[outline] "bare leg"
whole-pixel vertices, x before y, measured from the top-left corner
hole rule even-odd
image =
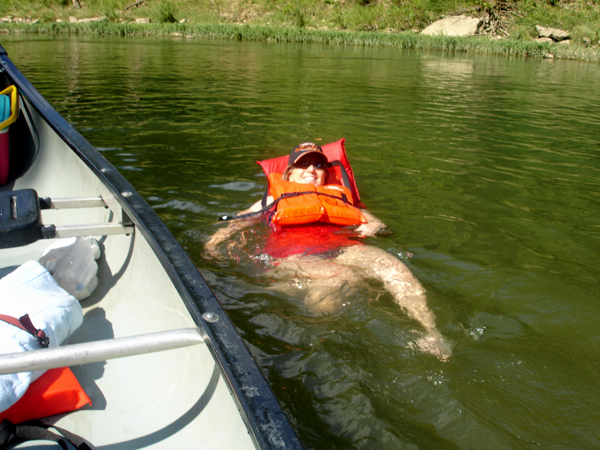
[[[368,277],[381,281],[386,289],[393,295],[395,300],[406,312],[408,316],[420,322],[427,331],[427,335],[417,343],[421,350],[434,354],[443,360],[451,355],[450,347],[436,328],[435,321],[435,314],[428,308],[424,288],[405,265],[401,261],[379,248],[370,246],[352,246],[347,248],[336,258],[336,262],[350,266],[360,267]]]
[[[326,259],[316,256],[295,255],[278,261],[276,266],[269,273],[274,279],[286,281],[271,287],[277,290],[284,290],[288,294],[292,290],[302,289],[304,297],[305,305],[308,311],[315,313],[333,313],[342,307],[348,291],[366,278],[374,279],[382,282],[385,289],[391,293],[396,301],[406,312],[409,317],[418,321],[427,331],[426,336],[417,341],[417,347],[421,350],[434,355],[441,359],[447,359],[451,354],[449,346],[437,329],[433,312],[428,308],[424,288],[405,265],[401,261],[379,248],[363,245],[346,247],[335,259]]]

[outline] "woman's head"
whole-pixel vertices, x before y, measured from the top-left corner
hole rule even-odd
[[[283,177],[284,180],[291,181],[303,184],[312,184],[316,186],[324,185],[328,174],[327,170],[328,164],[327,158],[320,147],[313,143],[303,143],[291,151],[288,162],[288,166],[284,172]]]

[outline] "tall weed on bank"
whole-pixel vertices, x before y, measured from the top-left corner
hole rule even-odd
[[[160,0],[154,7],[153,9],[155,21],[159,23],[176,23],[180,20],[178,18],[179,10],[179,6],[172,0]]]

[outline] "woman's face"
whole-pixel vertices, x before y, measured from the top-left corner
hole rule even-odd
[[[292,169],[287,180],[302,184],[312,184],[315,186],[321,186],[325,184],[327,173],[326,164],[323,160],[317,156],[307,155],[292,165]]]

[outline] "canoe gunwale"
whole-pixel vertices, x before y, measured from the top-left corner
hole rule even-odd
[[[0,68],[17,87],[19,92],[54,131],[89,168],[113,194],[115,199],[153,250],[179,294],[214,358],[238,407],[240,413],[257,448],[266,449],[303,449],[298,439],[266,379],[222,306],[194,264],[156,213],[128,181],[118,171],[53,108],[9,59],[4,48],[0,45]],[[203,320],[204,313],[213,313],[219,320]]]

